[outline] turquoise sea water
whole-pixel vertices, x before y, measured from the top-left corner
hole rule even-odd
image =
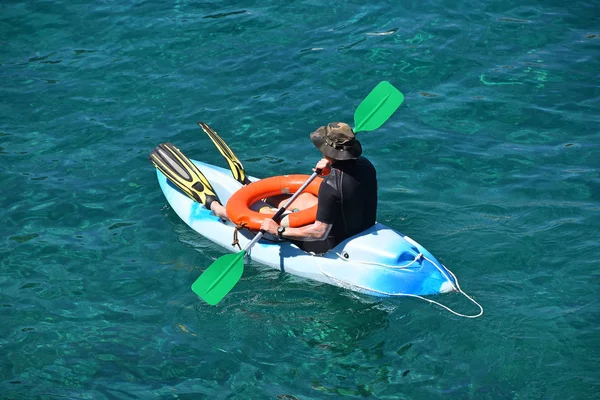
[[[594,1],[374,1],[165,1],[7,1],[0,6],[0,150],[2,247],[0,253],[0,398],[147,399],[301,399],[344,398],[403,399],[597,399],[600,388],[600,303],[599,298],[600,146],[600,7]],[[416,239],[458,275],[462,287],[485,307],[485,316],[470,321],[416,299],[377,299],[252,265],[229,296],[216,307],[207,306],[190,291],[191,282],[224,251],[188,228],[166,204],[147,156],[157,143],[171,141],[192,157],[225,167],[224,160],[194,122],[202,120],[214,127],[237,153],[251,176],[309,172],[320,156],[307,139],[310,131],[333,120],[350,120],[359,101],[381,80],[389,80],[407,96],[404,104],[381,130],[360,134],[365,152],[378,169],[380,192],[378,220]],[[478,311],[459,295],[449,294],[434,298],[466,314]]]

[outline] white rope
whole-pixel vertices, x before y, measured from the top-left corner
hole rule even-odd
[[[342,255],[340,253],[334,252],[338,257],[344,261],[349,262],[353,262],[362,264],[367,265],[374,265],[383,267],[387,269],[406,269],[419,260],[419,258],[423,256],[421,253],[412,261],[408,264],[404,266],[393,266],[385,264],[375,262],[363,261],[352,261],[348,259],[347,259]]]
[[[480,312],[475,315],[468,315],[456,312],[446,305],[419,295],[400,293],[388,293],[374,289],[365,287],[358,285],[349,283],[334,277],[322,271],[321,272],[329,278],[336,281],[368,291],[392,297],[400,296],[417,298],[445,309],[456,316],[467,318],[477,318],[483,315],[484,311],[482,306],[470,296],[460,288],[457,278],[454,273],[446,267],[442,265],[447,272],[451,274],[454,279],[454,282],[450,279],[446,273],[434,262],[420,253],[414,258],[414,260],[405,266],[395,267],[379,263],[356,261],[351,261],[362,264],[382,266],[389,269],[405,269],[422,258],[428,261],[436,267],[440,272],[455,289],[456,291],[464,296],[479,308]],[[344,261],[352,262],[336,252],[334,253]]]

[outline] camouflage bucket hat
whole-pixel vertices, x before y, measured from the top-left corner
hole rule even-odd
[[[358,158],[362,153],[362,147],[359,141],[355,138],[355,134],[348,124],[340,122],[333,122],[325,126],[320,127],[309,136],[314,145],[326,156],[338,160],[348,160]]]

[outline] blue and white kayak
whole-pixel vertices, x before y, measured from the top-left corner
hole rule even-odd
[[[429,295],[457,290],[456,280],[453,274],[422,246],[410,238],[380,223],[376,223],[373,227],[344,241],[323,255],[315,255],[305,252],[292,243],[285,241],[273,241],[262,239],[250,250],[250,258],[258,263],[303,277],[353,290],[359,292],[377,296]],[[239,248],[231,246],[236,225],[228,221],[224,222],[201,204],[194,201],[180,191],[157,169],[158,181],[169,204],[184,222],[201,235],[231,252],[237,252]],[[242,186],[231,175],[229,170],[201,162],[192,160],[211,183],[224,205],[233,193]],[[253,239],[253,233],[242,229],[238,235],[239,244],[243,248]],[[251,182],[259,179],[250,177]]]

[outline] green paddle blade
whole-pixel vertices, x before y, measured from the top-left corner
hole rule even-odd
[[[389,82],[383,80],[375,87],[356,109],[354,116],[355,125],[354,132],[357,133],[363,131],[371,131],[380,127],[395,111],[402,103],[404,99],[404,95]]]
[[[242,275],[244,267],[244,258],[247,251],[243,250],[237,253],[224,255],[211,264],[197,280],[192,284],[192,290],[205,301],[210,305],[214,305],[221,301],[240,279]]]

